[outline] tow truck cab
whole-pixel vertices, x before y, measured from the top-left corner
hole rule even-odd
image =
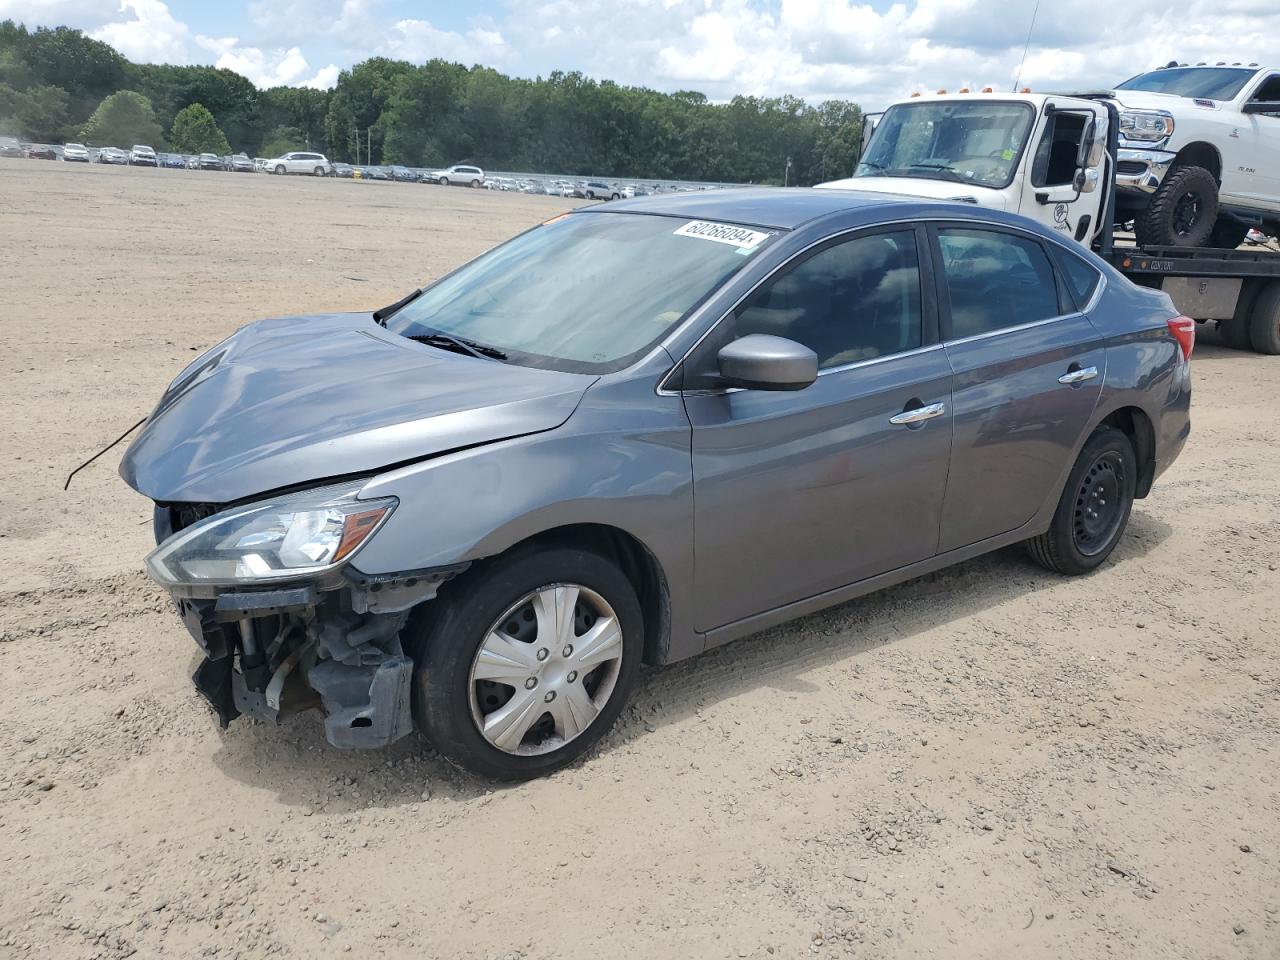
[[[1022,214],[1092,247],[1103,230],[1114,177],[1113,153],[1106,148],[1116,126],[1114,106],[1099,100],[1030,93],[1008,95],[959,93],[951,96],[942,91],[935,95],[917,96],[891,105],[883,114],[871,116],[864,130],[864,150],[853,177],[819,185],[823,187],[898,193],[959,200]]]
[[[1026,92],[1008,95],[962,90],[955,94],[915,95],[865,119],[862,152],[852,177],[818,185],[823,188],[895,193],[966,202],[1022,214],[1068,236],[1108,260],[1136,284],[1165,290],[1182,313],[1199,321],[1217,321],[1229,345],[1280,355],[1280,255],[1270,250],[1246,251],[1114,243],[1115,222],[1132,217],[1124,192],[1136,186],[1119,166],[1121,113],[1109,94],[1049,95]]]

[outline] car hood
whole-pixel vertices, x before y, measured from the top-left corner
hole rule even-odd
[[[1110,92],[1121,112],[1126,109],[1175,111],[1181,106],[1185,107],[1191,105],[1191,99],[1176,95],[1134,90],[1120,90]]]
[[[566,421],[595,377],[518,366],[446,352],[401,338],[377,325],[368,314],[336,314],[265,320],[249,325],[193,362],[170,386],[121,461],[120,474],[133,489],[157,501],[227,503],[288,486],[378,470],[466,447],[552,429]]]
[[[866,177],[849,178],[818,184],[818,189],[839,189],[922,197],[930,199],[953,200],[978,203],[985,208],[1006,209],[1005,195],[999,190],[983,186],[944,180],[912,177],[885,177],[870,176]]]

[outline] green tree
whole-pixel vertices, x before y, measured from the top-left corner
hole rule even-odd
[[[209,152],[222,156],[231,153],[231,148],[226,137],[218,126],[212,113],[200,103],[193,103],[180,111],[176,116],[171,127],[170,142],[174,149],[183,153],[194,154]]]
[[[273,130],[264,138],[261,155],[267,158],[275,158],[289,152],[307,149],[305,137],[301,130],[295,127],[279,126]]]
[[[128,146],[132,144],[159,145],[162,141],[162,131],[155,118],[151,103],[147,98],[134,91],[122,90],[114,93],[105,98],[84,125],[81,135],[84,142],[99,145]]]
[[[59,87],[45,85],[30,87],[24,91],[18,91],[4,83],[0,83],[0,132],[19,136],[34,142],[61,143],[73,135],[73,128],[68,125],[68,93]]]

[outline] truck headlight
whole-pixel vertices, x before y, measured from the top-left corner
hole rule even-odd
[[[1125,111],[1120,114],[1120,133],[1123,138],[1130,140],[1155,142],[1166,139],[1174,131],[1174,120],[1170,113],[1163,111]]]
[[[372,500],[356,500],[361,484],[347,484],[304,492],[224,511],[196,523],[169,538],[146,558],[148,574],[162,586],[254,584],[296,578],[326,572],[348,560],[374,533],[398,503],[395,497]]]

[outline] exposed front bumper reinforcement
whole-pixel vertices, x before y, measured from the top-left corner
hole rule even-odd
[[[207,590],[205,597],[174,596],[174,601],[187,628],[206,655],[191,678],[200,694],[209,702],[223,728],[242,714],[273,722],[310,708],[321,708],[327,741],[338,747],[368,748],[385,746],[412,732],[411,687],[414,662],[402,647],[401,634],[412,607],[433,598],[439,586],[466,567],[458,567],[371,578],[352,571],[338,584],[299,584],[272,590]]]

